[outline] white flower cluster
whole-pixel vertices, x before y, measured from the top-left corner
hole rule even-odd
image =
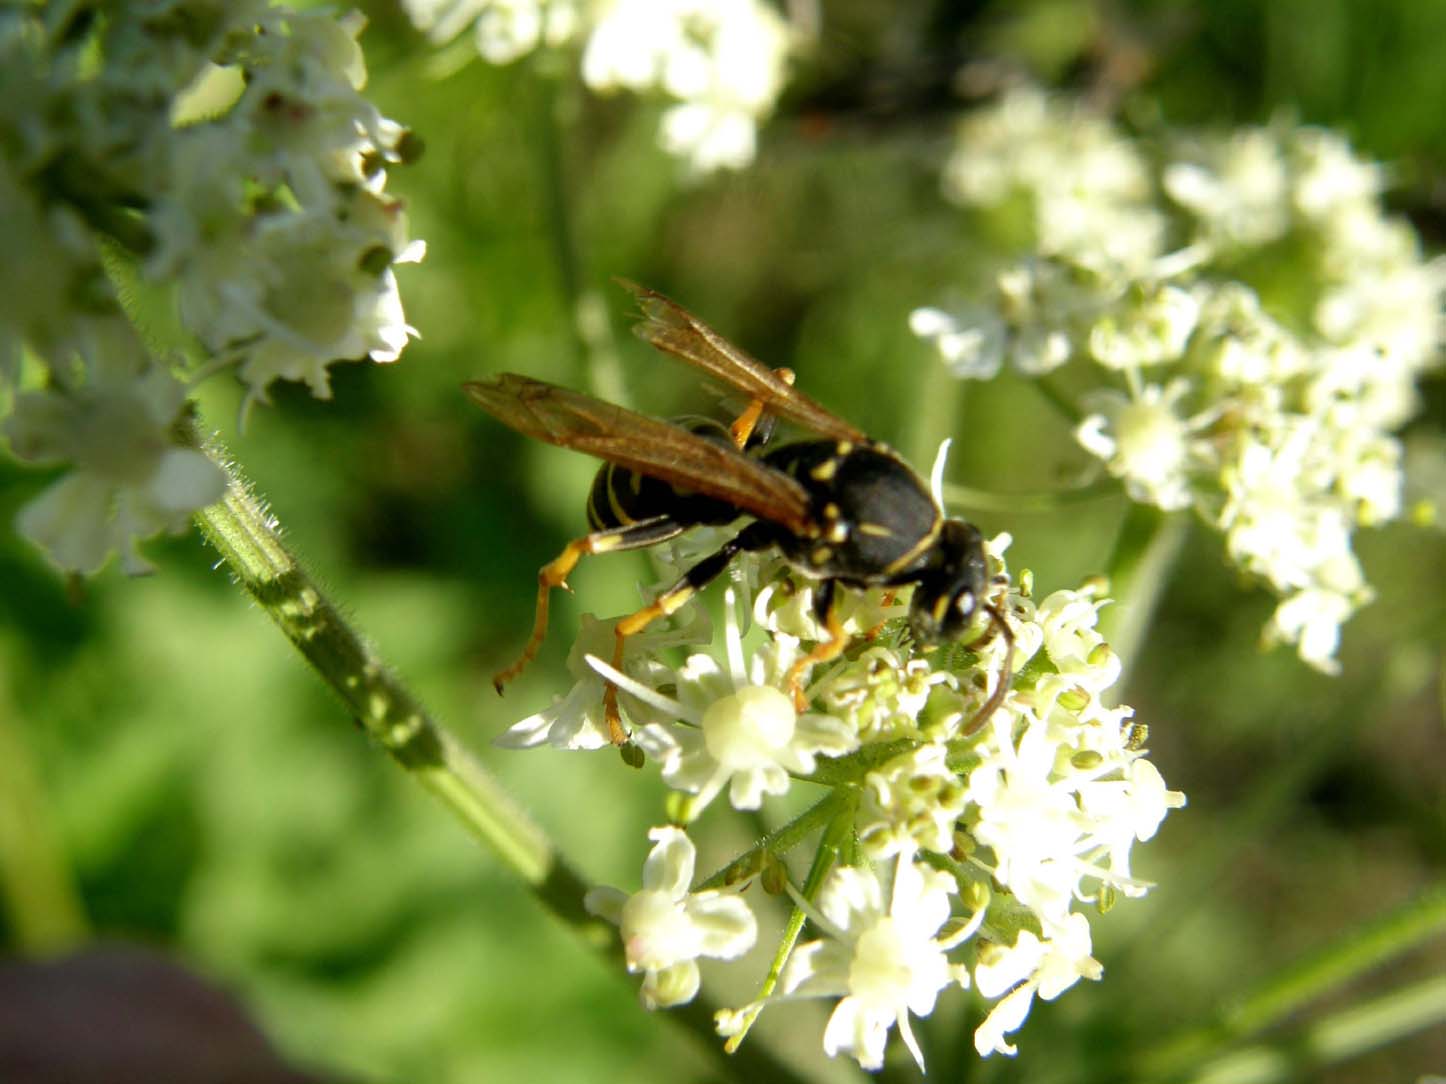
[[[581,51],[581,76],[587,86],[602,93],[619,90],[658,94],[671,102],[660,119],[659,142],[667,152],[685,161],[694,175],[745,167],[755,158],[758,124],[770,114],[783,86],[791,36],[786,21],[763,0],[403,0],[414,23],[438,42],[451,40],[471,24],[479,53],[493,63],[507,63],[541,46],[578,46]]]
[[[1057,389],[1073,397],[1078,413],[1077,440],[1137,500],[1169,510],[1192,508],[1224,536],[1229,558],[1280,596],[1265,639],[1293,643],[1304,661],[1333,673],[1340,624],[1372,596],[1351,546],[1353,530],[1395,518],[1401,511],[1401,446],[1393,434],[1416,410],[1415,382],[1441,356],[1446,263],[1424,259],[1412,229],[1382,209],[1383,169],[1356,157],[1342,138],[1325,130],[1278,125],[1221,136],[1169,139],[1161,162],[1103,118],[1034,90],[1018,90],[964,122],[944,179],[945,193],[977,216],[982,233],[1002,241],[975,299],[954,309],[920,308],[911,315],[912,327],[960,377],[988,379],[1007,361],[1029,376],[1058,373]]]
[[[1013,634],[1013,675],[1002,673],[1011,654],[1004,636],[984,622],[978,642],[919,653],[909,644],[900,618],[908,599],[843,590],[839,602],[857,642],[809,676],[805,711],[784,691],[790,666],[827,634],[812,613],[812,587],[766,558],[744,557],[726,594],[722,659],[697,649],[708,633],[693,604],[679,614],[682,627],[632,638],[620,673],[607,664],[612,626],[589,622],[569,664],[579,684],[548,711],[520,722],[501,744],[595,749],[606,743],[600,675],[618,683],[634,741],[647,752],[678,799],[670,806],[682,827],[656,828],[640,891],[594,890],[587,905],[621,927],[629,970],[644,972],[643,1000],[650,1008],[682,1003],[698,991],[697,958],[735,959],[753,947],[758,927],[745,891],[754,872],[771,891],[787,890],[812,926],[814,939],[797,945],[754,1002],[719,1015],[719,1032],[738,1042],[760,1011],[802,998],[835,1000],[823,1048],[878,1069],[892,1028],[922,1064],[909,1019],[930,1014],[944,989],[971,986],[995,1005],[974,1036],[979,1054],[1016,1051],[1005,1036],[1020,1027],[1035,996],[1052,999],[1080,978],[1099,978],[1085,911],[1146,890],[1129,870],[1131,844],[1151,838],[1168,809],[1184,804],[1147,759],[1130,708],[1104,706],[1121,665],[1095,628],[1101,601],[1090,591],[1059,591],[1039,602],[1006,586],[1002,536],[990,545],[998,605]],[[693,884],[694,847],[683,830],[724,795],[736,810],[757,810],[793,791],[812,788],[822,796],[808,827],[841,844],[836,862],[809,892],[777,883],[785,849],[800,840],[784,830],[717,875]],[[1010,686],[995,711],[980,712],[1002,680]],[[669,646],[693,652],[671,665],[659,651]],[[737,605],[738,585],[752,591],[752,606]]]
[[[416,142],[359,95],[366,76],[356,38],[362,22],[274,7],[262,1],[171,0],[163,4],[121,5],[101,19],[74,5],[27,6],[0,14],[0,226],[10,247],[0,272],[0,427],[17,457],[42,464],[69,463],[74,470],[20,512],[18,528],[66,570],[93,573],[118,549],[129,572],[148,569],[132,547],[137,538],[184,527],[191,512],[221,497],[223,472],[181,439],[188,385],[221,368],[235,369],[256,401],[275,379],[304,380],[319,397],[328,395],[327,364],[346,359],[394,360],[414,331],[405,324],[392,266],[421,256],[420,243],[409,243],[401,204],[385,195],[386,167],[410,156]],[[155,358],[129,322],[107,271],[129,260],[127,272],[174,291],[182,325],[205,351],[201,361]]]

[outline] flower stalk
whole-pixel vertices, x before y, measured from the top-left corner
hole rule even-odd
[[[331,601],[281,540],[278,526],[220,444],[212,440],[201,448],[228,476],[224,498],[194,514],[198,527],[220,554],[238,582],[276,624],[344,704],[360,728],[528,886],[544,907],[610,960],[621,959],[621,948],[604,923],[583,906],[589,885],[509,793],[420,702]],[[799,1078],[761,1046],[729,1059],[719,1058],[735,1079],[786,1084]],[[716,1006],[701,997],[672,1019],[704,1040],[708,1050],[720,1051],[710,1040]]]

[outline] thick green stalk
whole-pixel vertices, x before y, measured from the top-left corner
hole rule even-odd
[[[6,688],[0,685],[0,902],[6,914],[13,942],[19,950],[40,955],[58,952],[84,940],[89,933],[86,915],[40,779]]]
[[[1169,513],[1155,507],[1130,501],[1106,569],[1110,597],[1116,601],[1100,613],[1100,631],[1122,661],[1124,669],[1117,687],[1124,688],[1130,667],[1136,661],[1154,611],[1168,582],[1189,527],[1189,518],[1183,513]]]
[[[588,884],[558,853],[541,829],[460,742],[434,719],[334,605],[281,541],[276,525],[220,447],[213,443],[204,449],[227,473],[230,482],[223,500],[197,513],[197,522],[238,580],[338,696],[361,729],[483,842],[533,891],[540,903],[618,966],[623,955],[614,930],[583,907]],[[754,1046],[723,1062],[727,1076],[761,1082],[791,1082],[799,1077],[762,1048]],[[711,1026],[714,1007],[701,998],[668,1016],[698,1034],[710,1051],[725,1059]]]
[[[1389,915],[1358,930],[1258,987],[1228,1010],[1215,1025],[1176,1037],[1146,1053],[1132,1077],[1148,1080],[1193,1079],[1219,1081],[1226,1079],[1212,1068],[1197,1076],[1196,1069],[1209,1061],[1217,1068],[1248,1054],[1242,1050],[1221,1057],[1221,1051],[1229,1045],[1274,1026],[1318,998],[1354,980],[1375,967],[1446,933],[1446,883],[1437,884]],[[1322,1057],[1337,1060],[1446,1017],[1446,980],[1437,980],[1393,992],[1373,1003],[1332,1015],[1307,1027],[1304,1038],[1291,1042],[1295,1054],[1268,1076],[1229,1077],[1232,1081],[1248,1079],[1273,1080],[1296,1075],[1305,1064],[1318,1065]],[[1399,1001],[1413,1005],[1413,1012],[1396,1020],[1368,1009]],[[1255,1054],[1271,1052],[1263,1047]]]
[[[1187,1079],[1189,1084],[1278,1084],[1310,1078],[1321,1070],[1410,1035],[1446,1024],[1446,976],[1437,976],[1332,1013],[1278,1044],[1261,1043],[1244,1047],[1206,1065]]]

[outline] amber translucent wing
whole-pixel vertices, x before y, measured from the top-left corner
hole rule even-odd
[[[577,450],[637,472],[727,502],[752,515],[780,524],[795,532],[804,532],[809,522],[809,498],[797,481],[729,447],[702,438],[685,429],[561,387],[510,372],[462,386],[470,398],[489,414],[527,436],[559,446]]]
[[[769,412],[826,436],[863,443],[868,440],[866,435],[775,374],[772,370],[734,345],[666,296],[621,278],[618,282],[636,295],[644,317],[634,328],[636,334],[654,347],[693,366],[753,399],[761,400]]]

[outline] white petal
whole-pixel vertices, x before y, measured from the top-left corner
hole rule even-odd
[[[101,568],[114,544],[108,525],[115,491],[108,483],[80,471],[62,478],[21,509],[16,520],[16,531],[42,549],[63,569],[86,574],[94,573]]]
[[[691,897],[685,902],[685,908],[699,935],[699,955],[723,959],[733,959],[745,953],[754,946],[757,935],[757,923],[749,905],[740,896],[709,892],[704,892]]]
[[[696,855],[694,844],[680,828],[668,826],[651,829],[648,836],[656,842],[645,861],[642,882],[644,889],[665,893],[675,900],[682,900],[687,894],[693,878]]]
[[[689,959],[658,971],[647,972],[639,993],[645,1006],[650,1009],[671,1007],[691,1001],[698,991],[700,983],[700,974],[696,961]]]

